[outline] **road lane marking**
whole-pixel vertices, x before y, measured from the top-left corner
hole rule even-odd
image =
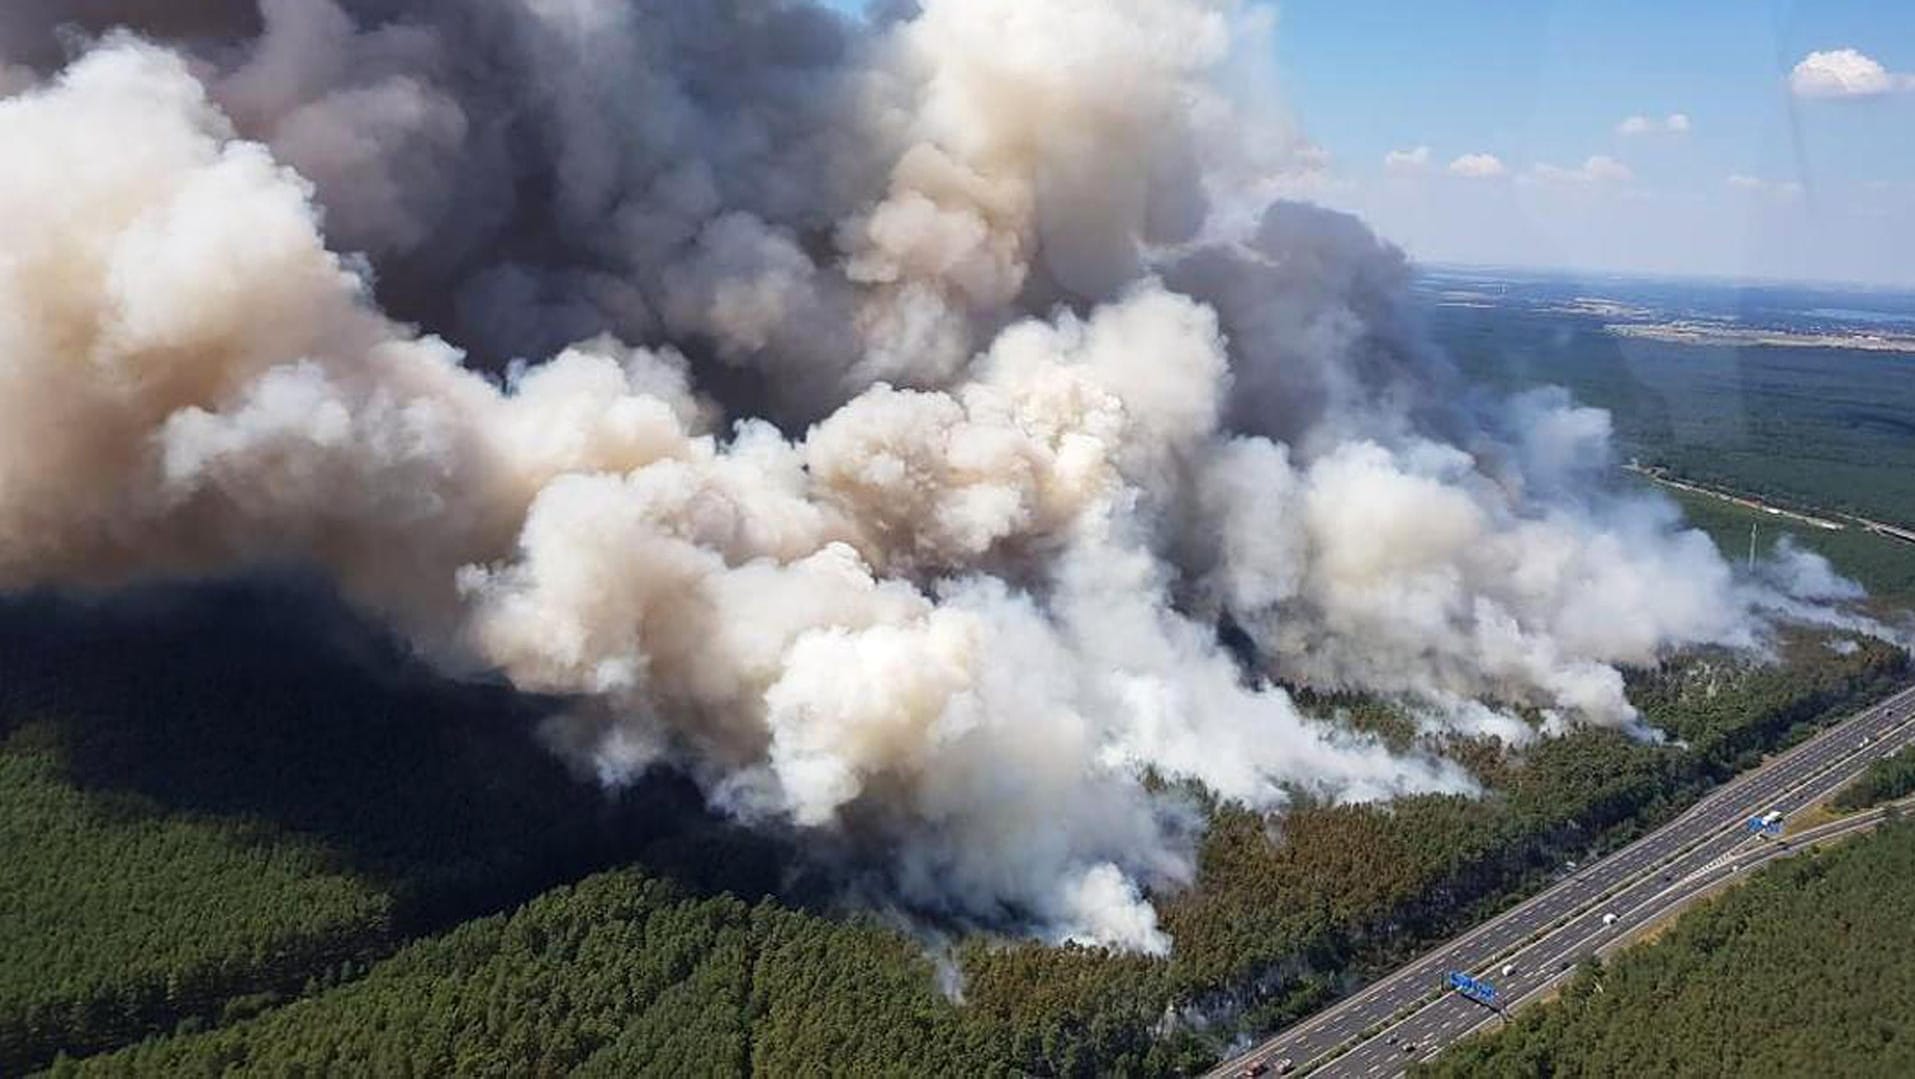
[[[1800,798],[1807,783],[1780,783],[1782,778],[1832,759],[1834,763],[1814,770],[1813,776],[1828,780],[1844,764],[1852,764],[1861,753],[1841,747],[1876,710],[1865,711],[1784,752],[1786,754],[1728,781],[1650,835],[1571,877],[1579,887],[1568,889],[1567,882],[1552,886],[1470,930],[1452,942],[1449,955],[1460,958],[1469,948],[1485,942],[1478,938],[1501,922],[1506,928],[1512,925],[1542,924],[1541,935],[1515,954],[1524,955],[1588,921],[1594,904],[1555,929],[1547,924],[1523,922],[1544,912],[1544,901],[1548,896],[1566,897],[1601,883],[1612,900],[1624,900],[1654,881],[1643,874],[1627,873],[1652,849],[1651,842],[1669,842],[1675,852],[1666,861],[1677,864],[1712,844],[1732,837],[1736,819],[1747,807],[1766,800],[1771,789]],[[1431,954],[1394,974],[1387,974],[1355,996],[1285,1032],[1280,1032],[1262,1044],[1267,1049],[1287,1041],[1308,1045],[1308,1039],[1324,1032],[1322,1022],[1340,1011],[1348,1019],[1361,1018],[1364,1009],[1394,998],[1377,991],[1395,981],[1398,988],[1407,991],[1434,964]],[[1744,799],[1744,808],[1715,821],[1705,820],[1704,808],[1738,793]],[[1424,1012],[1387,1012],[1371,1023],[1380,1029],[1398,1029]],[[1324,1062],[1360,1050],[1375,1039],[1364,1039],[1345,1048],[1341,1042],[1330,1047],[1333,1054],[1318,1053],[1304,1064]],[[1884,731],[1884,735],[1900,732],[1904,742],[1910,741],[1910,717],[1915,709]],[[1575,939],[1572,950],[1601,935],[1601,929],[1591,928]],[[1250,1056],[1242,1055],[1219,1066],[1218,1075]],[[1837,778],[1838,784],[1866,769],[1866,763]],[[1891,702],[1903,697],[1915,698],[1915,685],[1898,693]],[[1830,785],[1809,801],[1825,797]],[[1429,1002],[1439,1004],[1449,998],[1438,996]],[[1878,741],[1876,748],[1884,752],[1889,748]]]

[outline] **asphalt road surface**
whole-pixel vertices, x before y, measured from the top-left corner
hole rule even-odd
[[[1393,1076],[1498,1017],[1493,1010],[1446,988],[1448,972],[1463,971],[1493,983],[1504,1006],[1529,1002],[1571,971],[1580,958],[1617,943],[1644,925],[1719,887],[1752,865],[1790,852],[1812,841],[1874,823],[1872,818],[1845,820],[1783,840],[1751,835],[1745,822],[1774,810],[1790,815],[1821,801],[1862,771],[1870,761],[1915,742],[1915,687],[1910,687],[1722,785],[1668,824],[1604,858],[1577,868],[1543,891],[1375,981],[1361,992],[1296,1024],[1220,1066],[1212,1075],[1239,1076],[1261,1064],[1270,1074],[1310,1072],[1323,1076]]]
[[[1752,868],[1811,849],[1818,842],[1872,829],[1884,818],[1878,809],[1822,824],[1778,843],[1752,840],[1733,856],[1725,857],[1712,866],[1665,886],[1661,892],[1619,916],[1614,926],[1604,927],[1598,918],[1583,919],[1574,931],[1551,935],[1510,960],[1519,968],[1499,984],[1504,1008],[1510,1011],[1545,998],[1553,988],[1573,973],[1576,962],[1588,954],[1604,955],[1631,942],[1638,932],[1727,887]],[[1408,1066],[1403,1057],[1431,1060],[1451,1043],[1477,1031],[1501,1024],[1503,1017],[1477,1005],[1461,1014],[1437,1014],[1433,1008],[1386,1031],[1312,1074],[1319,1075],[1397,1075]]]

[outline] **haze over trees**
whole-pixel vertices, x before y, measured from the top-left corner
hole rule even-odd
[[[881,1070],[1089,1076],[1189,1072],[1237,1036],[1293,1017],[1547,876],[1664,818],[1737,769],[1906,679],[1909,659],[1819,557],[1789,547],[1742,566],[1616,471],[1613,419],[1548,386],[1485,394],[1427,333],[1407,257],[1352,216],[1275,194],[1323,165],[1268,90],[1268,21],[1254,5],[1191,0],[921,0],[865,22],[803,0],[507,2],[51,0],[0,13],[0,775],[9,859],[0,915],[0,1070],[557,1072]],[[1831,421],[1764,428],[1770,450]]]
[[[0,620],[0,825],[14,870],[0,880],[0,1071],[175,1033],[98,1066],[151,1074],[247,1060],[270,1072],[338,1052],[338,1067],[458,1062],[510,1071],[656,1060],[727,1071],[740,1060],[769,1074],[913,1050],[927,1066],[1077,1075],[1162,1074],[1202,1067],[1232,1028],[1265,1029],[1320,1003],[1366,967],[1381,965],[1467,920],[1470,910],[1652,822],[1753,756],[1891,684],[1906,668],[1899,652],[1867,641],[1844,655],[1813,636],[1791,642],[1782,666],[1701,654],[1634,680],[1631,691],[1647,713],[1693,748],[1640,744],[1615,731],[1584,730],[1511,754],[1490,740],[1446,743],[1488,789],[1487,797],[1428,795],[1375,805],[1296,804],[1280,818],[1211,799],[1195,884],[1155,899],[1177,946],[1167,959],[1006,940],[955,928],[939,948],[838,908],[820,870],[793,849],[707,817],[696,794],[662,777],[613,800],[576,781],[526,737],[527,701],[438,681],[350,617],[296,589],[159,590],[103,606],[16,600]],[[1307,700],[1324,717],[1411,747],[1423,737],[1393,709],[1357,697]],[[568,886],[597,867],[632,866]]]
[[[272,0],[167,16],[151,3],[35,4],[7,19],[0,143],[27,148],[0,194],[9,257],[0,285],[8,368],[0,405],[0,589],[124,587],[159,579],[306,572],[445,671],[566,699],[541,738],[572,770],[614,786],[660,768],[690,780],[716,812],[843,851],[869,892],[971,921],[1160,955],[1172,942],[1149,898],[1192,883],[1199,831],[1172,778],[1267,814],[1306,796],[1332,803],[1473,791],[1469,771],[1443,755],[1333,734],[1273,682],[1374,696],[1461,737],[1586,727],[1638,730],[1622,675],[1687,649],[1758,647],[1779,619],[1879,633],[1820,559],[1791,549],[1738,569],[1659,498],[1617,481],[1612,418],[1552,388],[1482,394],[1425,331],[1407,257],[1355,217],[1278,194],[1323,163],[1266,92],[1267,25],[1254,6],[1195,0],[931,0],[868,22],[805,2],[396,5],[386,0]],[[75,38],[65,16],[146,32]]]
[[[1506,390],[1553,384],[1566,387],[1581,401],[1610,411],[1623,458],[1665,467],[1682,478],[1760,495],[1779,503],[1820,513],[1849,512],[1915,527],[1915,383],[1908,378],[1909,354],[1850,349],[1686,344],[1620,337],[1609,329],[1619,316],[1611,310],[1575,310],[1576,297],[1602,296],[1645,317],[1679,318],[1684,311],[1707,310],[1732,320],[1741,313],[1762,321],[1802,319],[1819,322],[1816,311],[1852,295],[1838,288],[1657,281],[1581,280],[1565,275],[1490,276],[1498,295],[1494,305],[1438,305],[1431,311],[1432,329],[1471,377]],[[1758,515],[1765,535],[1786,529],[1808,544],[1840,536]],[[1743,517],[1739,538],[1731,531],[1723,548],[1733,556],[1746,550],[1749,518]],[[1907,297],[1891,294],[1890,302],[1907,317]],[[1439,272],[1428,289],[1456,286]],[[1882,570],[1892,572],[1887,554],[1877,554]]]

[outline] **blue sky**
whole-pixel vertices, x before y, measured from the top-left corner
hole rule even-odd
[[[1413,6],[1384,0],[1291,0],[1278,6],[1277,59],[1290,104],[1307,134],[1331,153],[1331,174],[1317,197],[1358,210],[1415,254],[1433,259],[1738,276],[1841,279],[1915,284],[1915,78],[1915,2],[1740,0],[1421,0]],[[1862,79],[1851,96],[1796,92],[1791,72],[1812,53],[1852,49],[1881,66],[1884,84]],[[1448,174],[1448,165],[1464,154],[1493,155],[1504,174],[1467,179]],[[1386,153],[1430,148],[1421,168],[1413,155],[1386,169]],[[1648,131],[1623,135],[1617,128],[1630,116],[1646,117]]]
[[[1307,196],[1360,213],[1419,258],[1437,261],[1805,280],[1842,280],[1915,286],[1915,0],[1285,0],[1277,4],[1275,60],[1288,105],[1306,135],[1329,153],[1329,169]],[[1838,52],[1811,67],[1850,77],[1792,88],[1792,71],[1812,54]],[[1466,155],[1474,156],[1476,177],[1455,176],[1450,165]],[[1625,135],[1618,127],[1634,115],[1647,130]]]

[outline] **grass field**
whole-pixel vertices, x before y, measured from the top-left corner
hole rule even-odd
[[[1798,546],[1823,555],[1839,570],[1867,588],[1873,603],[1888,608],[1915,609],[1915,545],[1855,528],[1834,532],[1782,519],[1712,497],[1664,488],[1664,492],[1677,500],[1690,522],[1710,535],[1727,556],[1735,558],[1747,556],[1750,526],[1755,525],[1758,555],[1769,551],[1786,536]]]

